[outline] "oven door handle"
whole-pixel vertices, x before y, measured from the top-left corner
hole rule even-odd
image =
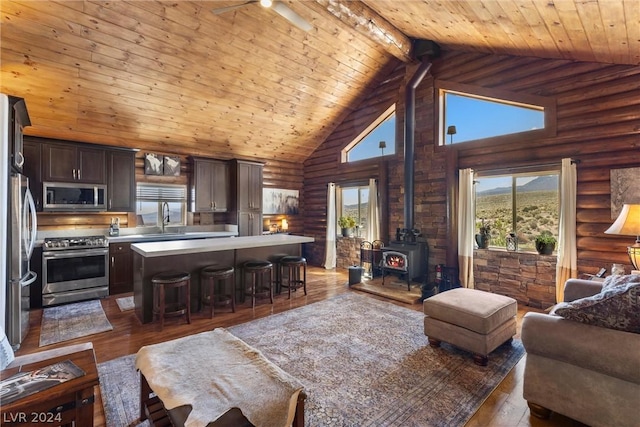
[[[49,251],[43,252],[43,259],[51,259],[74,258],[88,256],[95,256],[104,255],[108,254],[108,247],[103,249],[74,250],[60,251]]]

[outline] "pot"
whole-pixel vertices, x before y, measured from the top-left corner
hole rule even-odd
[[[536,248],[537,252],[541,255],[551,255],[553,252],[555,248],[555,243],[536,243]]]
[[[354,235],[354,228],[352,227],[350,228],[341,228],[342,236],[345,237],[353,237]]]
[[[490,241],[490,234],[485,234],[479,233],[475,235],[475,239],[479,249],[487,249],[489,245]]]

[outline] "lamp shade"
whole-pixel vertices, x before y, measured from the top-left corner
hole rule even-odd
[[[628,247],[628,254],[632,264],[636,270],[640,270],[640,205],[636,204],[624,204],[622,209],[617,219],[605,232],[607,234],[630,235],[636,235],[636,241],[634,245]]]
[[[384,141],[380,141],[379,144],[379,148],[382,149],[386,148],[386,142]]]
[[[640,236],[640,204],[624,204],[622,209],[617,219],[605,232],[607,234],[628,235],[635,236]]]
[[[453,135],[457,133],[456,126],[448,126],[447,131],[447,135]]]

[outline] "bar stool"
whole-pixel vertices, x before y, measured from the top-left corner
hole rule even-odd
[[[281,270],[280,263],[281,259],[290,255],[286,253],[280,253],[278,254],[273,254],[268,257],[268,260],[273,263],[274,277],[274,284],[275,288],[274,292],[279,295],[281,291]]]
[[[257,260],[246,261],[243,265],[242,282],[243,291],[245,296],[251,296],[252,300],[252,307],[255,308],[255,304],[256,298],[264,298],[269,297],[272,305],[273,303],[273,296],[272,273],[273,264],[269,261]],[[251,275],[250,282],[247,283],[246,278],[247,273]]]
[[[235,273],[234,267],[214,265],[210,265],[202,269],[200,273],[201,283],[201,300],[203,305],[209,305],[210,311],[210,318],[213,318],[214,312],[214,306],[222,306],[231,305],[232,312],[235,313],[234,282]],[[228,279],[231,279],[231,291],[227,294]],[[216,285],[218,285],[220,292],[216,292]]]
[[[187,324],[191,324],[190,309],[190,273],[179,271],[169,271],[156,274],[152,277],[153,291],[153,314],[155,318],[156,314],[160,319],[162,331],[165,317],[186,315]],[[166,298],[168,290],[174,290],[175,301],[167,303]]]
[[[285,256],[280,261],[280,265],[282,270],[280,275],[282,280],[281,287],[288,288],[288,298],[291,299],[291,291],[303,287],[305,296],[307,295],[306,282],[306,272],[307,262],[305,258],[300,256]],[[303,271],[303,275],[301,280],[300,273],[300,267]],[[286,277],[286,281],[285,278],[285,272],[287,272]]]

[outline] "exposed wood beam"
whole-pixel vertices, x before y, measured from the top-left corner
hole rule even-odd
[[[376,12],[361,1],[333,0],[316,0],[316,2],[326,8],[327,11],[342,21],[347,25],[355,29],[362,34],[378,43],[387,51],[391,54],[404,62],[410,62],[414,59],[411,56],[411,50],[412,44],[410,38],[400,31]]]

